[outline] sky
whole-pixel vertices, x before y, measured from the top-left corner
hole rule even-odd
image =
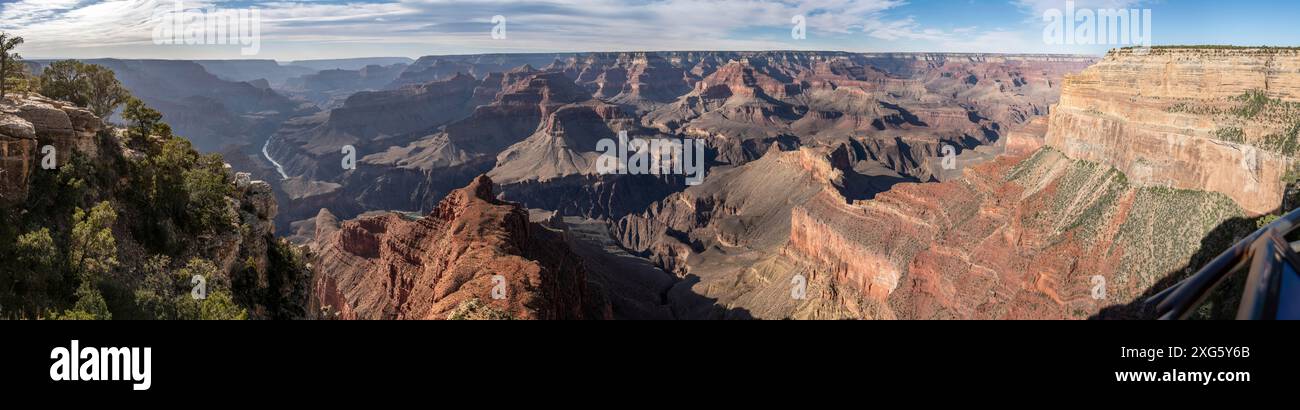
[[[1044,34],[1050,24],[1068,27],[1064,18],[1050,19],[1044,15],[1067,10],[1066,0],[596,0],[501,1],[497,0],[318,0],[314,1],[128,0],[0,0],[0,30],[26,39],[19,51],[25,58],[70,58],[261,59],[290,60],[515,52],[643,51],[668,50],[804,50],[1088,54],[1102,54],[1109,48],[1136,45],[1083,35],[1066,41]],[[1075,10],[1120,10],[1151,11],[1150,33],[1153,45],[1208,44],[1300,46],[1300,4],[1292,0],[1076,0]],[[197,21],[237,23],[201,25]],[[215,40],[223,30],[227,44]],[[1077,19],[1074,31],[1087,23]]]

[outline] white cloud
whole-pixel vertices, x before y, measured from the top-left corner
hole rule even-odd
[[[1014,0],[1014,4],[1036,17],[1041,17],[1045,11],[1053,9],[1065,10],[1067,0]],[[1138,7],[1142,2],[1141,0],[1074,0],[1076,9],[1125,9]]]
[[[44,21],[76,8],[81,2],[77,0],[18,0],[0,5],[0,21],[7,25],[25,25]]]
[[[982,38],[1006,42],[1007,31],[972,28],[945,31],[925,27],[910,18],[892,18],[886,15],[907,3],[903,0],[626,0],[396,0],[385,3],[331,3],[311,1],[277,1],[260,3],[263,58],[298,59],[374,55],[409,55],[472,52],[746,49],[842,49],[845,44],[856,46],[872,39],[938,46],[975,46],[972,41]],[[155,8],[170,9],[171,0],[21,0],[0,5],[0,28],[27,37],[24,53],[31,56],[202,58],[240,58],[238,46],[157,46],[151,42]],[[508,40],[492,40],[490,17],[498,13],[507,16]],[[807,17],[808,40],[792,41],[788,33],[795,14]],[[221,0],[184,1],[186,8],[221,7]],[[1028,10],[1051,3],[1045,0],[1012,0]],[[1120,2],[1124,0],[1082,0],[1086,2]]]

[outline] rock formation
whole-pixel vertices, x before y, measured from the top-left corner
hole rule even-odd
[[[1103,165],[1070,159],[1048,147],[1027,158],[1010,155],[969,169],[962,180],[935,184],[902,184],[870,201],[850,203],[828,191],[794,210],[790,240],[782,255],[840,285],[857,291],[893,317],[924,319],[958,318],[1011,319],[1086,318],[1113,304],[1125,303],[1145,293],[1168,275],[1206,261],[1203,239],[1229,242],[1233,233],[1214,232],[1227,220],[1244,216],[1239,206],[1220,194],[1133,185],[1121,172]],[[1099,296],[1095,291],[1099,279],[1107,290]]]
[[[43,147],[48,146],[55,148],[55,165],[66,163],[76,150],[92,159],[98,156],[99,149],[96,135],[103,126],[99,118],[89,111],[64,102],[48,99],[38,95],[32,95],[24,98],[11,97],[0,102],[0,203],[22,201],[26,196],[30,176],[41,164]]]
[[[646,214],[625,218],[616,229],[623,243],[678,276],[698,279],[678,284],[728,307],[745,309],[756,317],[830,318],[1011,319],[1130,317],[1141,313],[1128,305],[1190,273],[1255,226],[1250,216],[1277,210],[1296,151],[1294,69],[1286,69],[1294,50],[1157,49],[1145,56],[1121,49],[1080,75],[1066,77],[1062,100],[1049,119],[1032,120],[1004,132],[1007,137],[980,158],[962,163],[960,176],[944,176],[942,183],[903,183],[874,195],[857,197],[834,178],[813,178],[819,169],[836,169],[840,177],[868,174],[857,149],[813,157],[824,165],[793,174],[822,183],[782,184],[781,167],[766,163],[772,153],[653,206]],[[751,185],[731,179],[736,175],[758,173],[770,192],[781,192],[775,213],[742,211],[762,202],[734,200]],[[783,238],[743,235],[775,226],[789,234]],[[879,65],[892,73],[909,69],[914,59]],[[806,283],[807,299],[790,297],[791,283]],[[725,194],[700,198],[713,183],[726,185]],[[789,216],[786,225],[771,223],[771,214]],[[779,92],[747,80],[761,94]],[[768,224],[743,217],[768,214]],[[767,238],[767,249],[753,239]]]
[[[411,220],[395,213],[366,217],[334,225],[326,218],[317,218],[316,239],[318,273],[312,302],[347,319],[446,319],[471,306],[492,308],[514,319],[610,319],[611,309],[602,293],[589,287],[585,265],[566,245],[561,234],[529,221],[527,212],[516,205],[494,199],[492,182],[488,177],[478,177],[467,187],[453,191],[427,217]]]
[[[241,185],[241,220],[263,237],[275,215],[316,253],[312,306],[346,319],[551,318],[815,318],[1020,319],[1112,317],[1136,314],[1125,306],[1199,267],[1263,214],[1278,211],[1285,188],[1296,178],[1300,139],[1300,52],[1280,49],[1157,48],[1145,53],[1117,49],[1101,60],[1071,56],[800,52],[694,52],[439,56],[374,73],[331,71],[301,78],[307,89],[375,88],[390,77],[389,89],[354,93],[331,111],[285,122],[266,148],[291,179]],[[709,169],[702,185],[686,187],[678,176],[606,176],[595,171],[596,142],[623,132],[645,138],[697,139],[708,146]],[[46,101],[0,113],[0,144],[5,184],[25,178],[37,142],[90,131],[78,114]],[[337,167],[344,144],[358,148],[358,169]],[[289,200],[279,211],[269,197],[278,186]],[[213,250],[223,267],[240,260]],[[419,210],[417,217],[368,210]],[[948,146],[961,155],[947,163]]]
[[[1254,226],[1248,216],[1278,209],[1286,182],[1281,176],[1293,165],[1295,112],[1295,69],[1273,70],[1294,63],[1295,51],[1240,49],[1156,49],[1146,55],[1120,49],[1080,75],[1067,77],[1063,95],[1046,128],[1036,124],[1010,136],[1005,157],[968,169],[962,179],[938,184],[902,184],[872,200],[849,203],[829,190],[794,209],[790,240],[781,254],[791,264],[820,274],[840,310],[854,317],[1033,319],[1141,316],[1131,303],[1162,289],[1198,268]],[[844,300],[844,289],[852,289],[859,299]]]
[[[653,205],[645,213],[623,217],[613,230],[625,248],[643,255],[665,270],[682,279],[668,296],[678,318],[721,318],[713,300],[724,306],[744,307],[749,317],[770,318],[790,317],[798,301],[789,297],[789,281],[796,272],[786,267],[768,269],[764,267],[791,237],[791,210],[826,190],[856,198],[871,197],[903,179],[861,174],[851,166],[846,145],[833,150],[806,148],[783,152],[774,147],[763,157],[739,167],[718,171],[701,185],[689,188]]]
[[[663,52],[425,57],[408,67],[396,83],[415,84],[417,79],[435,79],[412,89],[426,90],[393,100],[394,105],[355,111],[356,97],[329,114],[287,122],[268,145],[268,152],[301,187],[334,187],[327,190],[291,194],[281,226],[315,215],[323,205],[347,219],[366,209],[430,210],[445,193],[486,172],[500,184],[504,199],[569,215],[615,220],[644,210],[648,205],[686,187],[679,176],[599,176],[594,166],[596,142],[625,130],[633,138],[697,139],[707,144],[710,166],[737,166],[762,157],[773,145],[788,151],[802,146],[847,147],[850,160],[877,163],[866,173],[922,182],[943,177],[935,161],[949,145],[962,152],[996,142],[1031,118],[1045,114],[1065,73],[1083,67],[1091,58],[1018,56],[936,55],[900,62],[905,55],[887,57],[833,52]],[[355,173],[333,166],[344,144],[357,146],[361,161]],[[357,94],[374,97],[402,95],[398,90]],[[364,113],[340,127],[348,110]],[[436,119],[416,113],[440,112]],[[438,94],[450,86],[458,91]]]
[[[830,275],[816,275],[817,262],[784,254],[797,208],[825,192],[836,192],[844,203],[871,198],[898,183],[959,178],[960,170],[994,157],[1016,129],[1042,140],[1031,120],[1047,113],[1065,73],[1083,68],[1091,58],[961,55],[869,55],[809,52],[670,52],[555,55],[550,63],[527,62],[509,69],[498,65],[538,57],[426,58],[411,65],[396,83],[435,79],[418,87],[433,91],[456,83],[454,97],[435,100],[408,99],[379,115],[394,119],[379,124],[367,115],[355,117],[355,127],[391,127],[390,131],[323,132],[354,100],[325,116],[288,123],[272,141],[271,154],[289,170],[291,185],[314,192],[293,198],[287,216],[301,239],[310,231],[333,230],[330,219],[350,219],[369,208],[429,212],[446,193],[485,172],[501,185],[499,198],[565,215],[617,221],[614,234],[624,246],[672,274],[675,282],[664,291],[669,316],[679,318],[855,317],[846,300],[877,317],[892,317],[893,311]],[[601,175],[594,170],[596,140],[614,137],[620,131],[647,138],[694,138],[707,143],[711,168],[703,185],[686,189],[679,176]],[[639,296],[612,295],[624,317],[662,317],[661,307],[639,294],[646,290],[601,271],[601,286],[626,289]],[[358,276],[346,289],[369,289],[331,301],[367,304],[370,317],[384,317],[383,307],[398,304]],[[790,299],[788,282],[798,275],[812,279],[813,289],[841,296],[804,303]],[[435,121],[402,121],[398,117],[439,105],[476,108],[459,118],[440,117]],[[362,158],[355,172],[331,169],[344,142],[356,145]],[[938,161],[947,145],[962,151],[957,170],[942,169]],[[382,219],[386,225],[402,218],[363,216],[357,221]],[[317,289],[339,289],[339,284],[317,283]],[[443,316],[456,306],[449,304],[436,311]],[[360,234],[355,244],[375,242]]]
[[[1229,196],[1253,215],[1275,211],[1281,204],[1284,174],[1293,167],[1300,127],[1300,65],[1300,51],[1292,49],[1228,49],[1158,48],[1141,55],[1131,50],[1117,50],[1083,73],[1067,77],[1060,102],[1052,117],[1046,143],[1073,158],[1103,163],[1120,169],[1138,184],[1218,192]]]

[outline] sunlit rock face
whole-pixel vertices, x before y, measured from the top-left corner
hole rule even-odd
[[[45,155],[51,155],[55,165],[66,163],[76,150],[92,160],[98,157],[99,151],[96,135],[103,126],[101,120],[88,110],[67,103],[32,94],[25,96],[10,95],[0,102],[0,202],[17,202],[26,198],[29,179]],[[43,147],[52,147],[55,151],[43,153]]]
[[[902,184],[867,201],[849,201],[829,190],[793,209],[791,235],[782,255],[822,279],[824,294],[837,301],[838,312],[896,318],[1047,318],[1142,317],[1133,302],[1192,272],[1256,226],[1249,217],[1277,210],[1286,187],[1283,175],[1294,166],[1296,117],[1297,55],[1292,50],[1210,49],[1157,49],[1141,54],[1119,49],[1082,74],[1066,76],[1061,101],[1046,121],[1038,120],[1009,134],[1004,157],[967,169],[961,179],[935,184]],[[844,298],[844,289],[851,289],[856,298]]]
[[[1125,49],[1110,53],[1104,60],[1080,74],[1066,77],[1060,104],[1053,112],[1045,142],[1072,158],[1103,163],[1118,168],[1137,184],[1218,192],[1227,195],[1252,214],[1270,213],[1281,205],[1284,175],[1294,164],[1300,122],[1300,51],[1275,49],[1156,49],[1144,54]]]
[[[343,319],[444,319],[467,304],[483,304],[517,319],[608,319],[612,314],[604,295],[588,287],[587,273],[581,261],[560,238],[561,234],[529,221],[527,212],[516,205],[495,200],[492,180],[481,176],[465,187],[452,192],[427,216],[413,220],[397,214],[370,216],[338,224],[327,218],[317,218],[316,249],[319,267],[312,302],[317,308],[327,308]]]

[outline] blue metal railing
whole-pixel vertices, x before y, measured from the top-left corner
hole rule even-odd
[[[1266,260],[1255,256],[1291,251],[1283,237],[1300,227],[1300,209],[1297,209],[1253,233],[1216,257],[1196,273],[1147,299],[1147,306],[1154,305],[1157,317],[1163,320],[1185,319],[1217,288],[1235,273],[1249,269],[1251,278],[1248,282],[1238,314],[1237,319],[1258,319],[1263,305],[1258,296],[1268,294],[1257,287],[1267,283],[1268,276],[1278,274]]]

